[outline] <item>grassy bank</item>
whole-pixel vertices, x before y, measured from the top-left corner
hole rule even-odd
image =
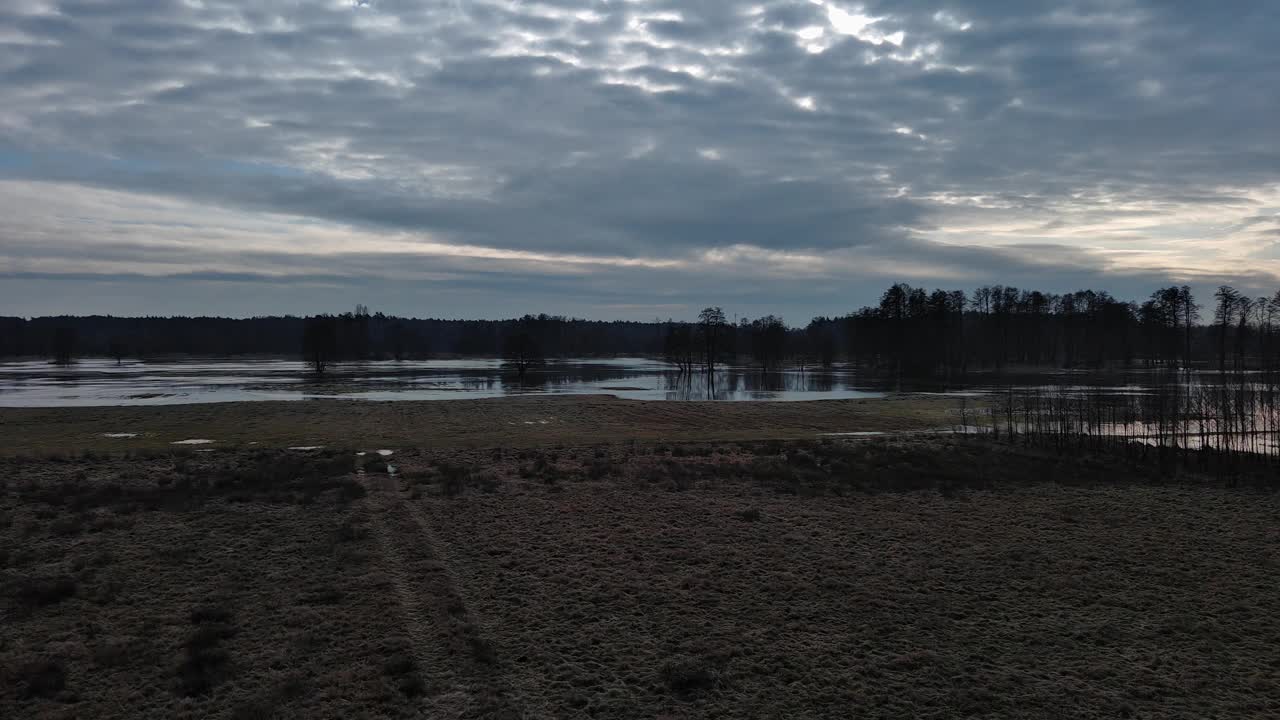
[[[193,405],[67,408],[0,408],[0,454],[34,454],[167,448],[184,439],[211,439],[213,447],[283,447],[313,445],[404,447],[444,447],[539,446],[562,443],[603,443],[627,440],[738,440],[772,438],[811,438],[823,432],[919,430],[953,424],[956,400],[922,397],[802,402],[654,402],[622,400],[611,396],[525,396],[505,398],[414,402],[315,401],[226,403]],[[131,433],[137,437],[109,438],[106,433]]]

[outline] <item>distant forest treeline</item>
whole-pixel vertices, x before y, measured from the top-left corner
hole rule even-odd
[[[803,327],[789,326],[776,316],[728,322],[721,308],[706,308],[695,322],[596,321],[541,315],[505,320],[452,320],[401,318],[370,312],[364,307],[338,315],[263,317],[256,318],[63,316],[26,319],[0,316],[0,356],[39,356],[63,362],[82,356],[141,358],[171,355],[228,356],[259,354],[304,357],[319,371],[332,362],[362,359],[411,359],[445,356],[505,356],[522,370],[542,357],[649,355],[662,357],[684,372],[708,368],[724,362],[748,362],[763,368],[828,365],[843,361],[900,373],[948,373],[1015,366],[1089,368],[1201,364],[1224,369],[1275,365],[1280,355],[1280,295],[1252,299],[1227,286],[1219,288],[1205,313],[1186,286],[1162,288],[1140,303],[1119,300],[1104,292],[1088,290],[1059,295],[1000,286],[982,287],[973,292],[925,290],[898,283],[885,291],[879,304],[839,317],[816,317]]]

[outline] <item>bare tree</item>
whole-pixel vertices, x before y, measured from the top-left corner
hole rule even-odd
[[[1195,301],[1189,286],[1184,285],[1179,288],[1179,303],[1182,314],[1184,333],[1184,354],[1183,361],[1189,371],[1191,362],[1192,348],[1192,328],[1200,317],[1199,313],[1200,307]]]
[[[530,368],[542,363],[543,355],[541,347],[533,331],[533,319],[527,316],[515,324],[503,340],[502,347],[503,358],[507,365],[516,370],[517,374],[523,379]]]
[[[1248,338],[1250,331],[1250,322],[1254,309],[1254,300],[1244,295],[1237,295],[1236,302],[1237,328],[1234,346],[1235,366],[1236,370],[1243,370],[1245,366],[1245,360]]]
[[[337,318],[327,315],[308,317],[305,322],[303,336],[303,355],[305,360],[317,375],[324,374],[337,353]]]
[[[821,317],[815,317],[805,329],[806,343],[809,351],[824,368],[829,368],[834,365],[838,350],[836,337],[837,323],[833,320]]]
[[[776,370],[781,367],[786,354],[787,336],[787,328],[780,317],[769,315],[748,323],[745,318],[742,325],[749,334],[751,356],[763,371]]]
[[[668,323],[666,334],[664,338],[663,352],[665,360],[676,367],[679,374],[692,373],[695,362],[695,345],[692,327],[686,323]]]
[[[708,373],[714,372],[726,323],[725,312],[719,307],[708,307],[701,311],[698,318],[698,325],[703,343],[705,367]]]
[[[1217,304],[1214,315],[1214,324],[1218,331],[1219,351],[1219,372],[1225,372],[1225,366],[1229,331],[1235,318],[1240,295],[1235,289],[1229,286],[1224,285],[1219,287],[1215,294]]]

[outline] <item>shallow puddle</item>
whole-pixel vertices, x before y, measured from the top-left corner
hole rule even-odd
[[[829,432],[819,433],[819,436],[857,437],[872,437],[885,435],[886,433],[882,431],[851,431],[849,432]]]
[[[171,444],[180,445],[197,445],[210,444],[214,442],[214,440],[202,438],[195,438],[172,442]]]
[[[320,445],[314,445],[310,446],[291,446],[286,449],[297,451],[310,451],[322,449],[326,446]]]
[[[139,433],[125,433],[103,433],[103,437],[112,438],[136,438]]]

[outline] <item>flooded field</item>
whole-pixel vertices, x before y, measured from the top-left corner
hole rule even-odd
[[[408,361],[373,361],[338,365],[318,377],[301,361],[272,359],[145,362],[84,359],[64,368],[45,361],[0,362],[0,407],[29,407],[147,405],[330,398],[374,400],[430,400],[548,394],[605,394],[636,400],[784,400],[873,398],[883,396],[885,389],[846,370],[762,373],[754,369],[727,368],[709,379],[704,375],[678,377],[665,363],[645,358],[555,360],[520,377],[495,359]]]
[[[714,376],[677,374],[666,363],[650,358],[570,359],[550,361],[521,377],[497,359],[351,362],[337,365],[318,377],[302,361],[277,359],[196,359],[116,362],[108,359],[84,359],[64,367],[45,361],[0,362],[0,407],[55,407],[180,404],[277,400],[344,399],[387,401],[470,399],[534,395],[610,395],[630,400],[697,401],[786,401],[881,398],[893,391],[974,399],[1015,389],[1085,395],[1101,393],[1114,398],[1150,395],[1158,383],[1148,372],[1132,371],[1098,374],[1082,372],[1043,372],[1020,374],[970,373],[960,381],[899,381],[842,367],[764,372],[752,367],[723,367]],[[1206,376],[1196,383],[1214,381]]]

